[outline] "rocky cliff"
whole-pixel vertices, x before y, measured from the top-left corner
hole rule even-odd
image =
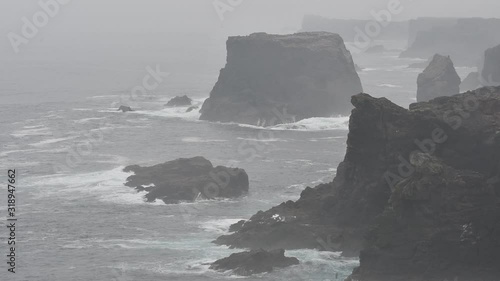
[[[429,281],[449,279],[495,281],[500,277],[500,88],[489,87],[450,97],[440,97],[430,101],[411,105],[409,110],[402,108],[383,98],[374,98],[364,93],[351,97],[355,107],[350,118],[346,155],[333,182],[304,190],[296,202],[289,201],[264,212],[259,212],[246,221],[241,221],[231,227],[232,234],[220,237],[214,242],[237,247],[262,248],[315,248],[335,251],[340,250],[349,255],[357,255],[361,249],[360,267],[355,270],[351,280],[372,281],[412,280],[417,281]]]
[[[500,19],[467,18],[469,19],[458,19],[455,24],[450,26],[447,24],[434,26],[430,29],[417,32],[414,42],[410,45],[408,49],[401,54],[401,57],[414,57],[426,59],[436,53],[449,54],[455,63],[460,66],[477,66],[480,61],[485,50],[493,46],[500,44]]]
[[[427,101],[440,96],[451,96],[459,93],[460,89],[461,80],[455,69],[452,61],[449,57],[436,54],[429,64],[421,74],[419,74],[417,81],[417,101]]]
[[[247,36],[230,37],[227,42],[227,62],[225,68],[221,70],[219,78],[208,98],[202,106],[200,119],[204,120],[255,124],[260,123],[282,123],[286,121],[279,118],[279,114],[285,112],[298,120],[311,117],[324,117],[339,114],[349,114],[351,107],[349,103],[349,97],[363,90],[350,53],[346,48],[340,35],[323,32],[314,33],[299,33],[291,35],[273,35],[258,33]]]

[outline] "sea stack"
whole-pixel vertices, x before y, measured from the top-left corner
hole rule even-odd
[[[430,100],[440,96],[450,96],[460,93],[460,88],[461,80],[455,69],[452,61],[449,56],[444,56],[436,54],[427,67],[418,77],[417,83],[418,87],[417,94],[417,100],[418,102]]]
[[[482,72],[482,77],[487,86],[500,86],[500,45],[497,46],[489,49],[485,51],[485,57],[484,64]]]
[[[362,86],[350,53],[346,48],[343,40],[339,35],[325,32],[309,32],[289,35],[272,35],[264,33],[257,33],[246,36],[230,37],[227,42],[227,63],[220,73],[219,78],[208,98],[202,106],[200,120],[270,125],[313,117],[326,117],[334,115],[349,114],[351,107],[349,101],[351,96],[362,92]]]

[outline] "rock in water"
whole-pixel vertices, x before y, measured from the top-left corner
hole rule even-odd
[[[200,108],[197,106],[193,106],[189,107],[186,111],[186,112],[190,112],[194,110]]]
[[[352,101],[355,108],[350,116],[346,155],[333,181],[313,188],[307,187],[296,202],[289,201],[264,212],[260,211],[249,219],[232,227],[233,233],[219,237],[214,243],[246,248],[283,248],[287,249],[310,248],[333,251],[344,251],[344,255],[358,255],[361,249],[360,267],[353,272],[352,280],[369,281],[390,281],[403,280],[422,281],[463,280],[497,280],[500,275],[500,87],[488,87],[450,97],[440,97],[430,101],[411,105],[409,111],[383,98],[374,98],[366,94],[353,95]]]
[[[131,108],[132,107],[126,106],[120,106],[118,109],[118,111],[126,112],[133,111]]]
[[[282,268],[294,265],[299,264],[299,260],[293,257],[285,257],[283,248],[271,251],[267,251],[260,249],[246,252],[235,253],[226,258],[215,261],[210,267],[210,269],[221,271],[233,270],[233,273],[244,276],[266,272],[272,272],[274,268]]]
[[[147,191],[146,198],[148,202],[153,202],[157,199],[163,200],[166,204],[173,203],[178,203],[181,201],[193,201],[197,199],[229,198],[237,197],[247,193],[249,188],[248,176],[244,170],[236,168],[229,168],[221,166],[214,167],[210,161],[202,157],[196,157],[192,158],[183,158],[156,165],[149,167],[141,167],[137,165],[124,167],[124,172],[134,172],[135,174],[128,177],[125,186],[133,187],[140,191]]]
[[[327,117],[336,114],[348,114],[351,108],[349,101],[351,96],[363,90],[350,53],[346,48],[340,35],[323,32],[312,32],[289,35],[271,35],[263,33],[257,33],[247,36],[230,37],[227,42],[227,62],[225,68],[221,70],[219,78],[208,98],[202,106],[200,119],[214,121],[272,125],[313,117]]]
[[[484,83],[488,86],[500,86],[500,45],[496,46],[496,47],[486,50],[485,55],[484,65],[482,71],[482,78],[484,79]]]
[[[185,96],[177,96],[168,101],[169,102],[165,105],[167,106],[172,107],[178,107],[191,106],[192,104],[192,98],[191,100],[188,96],[184,95]]]
[[[460,93],[460,88],[461,80],[456,71],[450,57],[443,56],[436,54],[427,67],[418,77],[417,83],[418,87],[417,94],[417,100],[418,102],[430,100],[440,96],[450,96]]]
[[[461,82],[460,87],[460,91],[464,92],[477,89],[481,87],[481,83],[479,77],[479,73],[477,72],[470,72],[467,77]]]

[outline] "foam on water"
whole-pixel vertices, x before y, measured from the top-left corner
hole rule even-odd
[[[229,227],[233,224],[238,222],[239,221],[244,219],[242,218],[238,219],[219,219],[206,221],[202,223],[198,226],[206,231],[218,234],[225,234],[229,231]]]
[[[36,143],[33,143],[28,145],[38,147],[47,145],[55,143],[62,142],[68,140],[74,139],[77,137],[75,136],[70,136],[72,137],[56,138],[44,140]]]
[[[185,137],[181,139],[182,142],[193,143],[200,143],[217,142],[225,142],[228,140],[210,139],[205,139],[198,137]]]
[[[340,116],[338,117],[317,117],[305,119],[299,121],[294,123],[279,124],[269,128],[272,130],[287,130],[310,131],[337,130],[348,130],[349,116]]]
[[[32,136],[36,136],[51,135],[51,133],[50,129],[42,125],[38,125],[36,126],[25,126],[24,129],[15,131],[10,135],[16,137]]]
[[[382,84],[376,85],[380,87],[395,88],[401,88],[403,87],[399,85],[389,84],[384,84],[386,83]]]

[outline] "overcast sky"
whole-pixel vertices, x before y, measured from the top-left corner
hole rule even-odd
[[[156,32],[194,31],[207,32],[249,33],[254,31],[283,32],[299,28],[303,14],[316,14],[328,17],[369,19],[371,10],[377,11],[385,8],[389,2],[398,0],[238,0],[64,0],[70,2],[63,7],[44,29],[49,29],[53,32]],[[399,20],[424,16],[447,17],[500,17],[500,0],[400,0],[403,11],[394,18]],[[0,5],[0,17],[1,29],[4,33],[9,31],[20,32],[23,17],[30,19],[40,8],[38,2],[51,0],[1,0]],[[224,20],[221,20],[213,4],[217,2],[225,4],[236,3],[232,10],[224,13]]]

